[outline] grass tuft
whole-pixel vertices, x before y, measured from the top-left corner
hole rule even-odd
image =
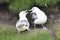
[[[33,30],[20,33],[20,34],[16,32],[16,30],[12,27],[8,26],[10,27],[3,27],[5,28],[1,27],[0,28],[0,40],[52,40],[51,36],[50,35],[47,31],[42,30],[38,29],[40,30]]]

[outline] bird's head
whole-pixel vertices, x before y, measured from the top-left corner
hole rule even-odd
[[[19,14],[21,17],[21,15],[25,16],[29,13],[28,12],[26,9],[25,11],[21,11]]]

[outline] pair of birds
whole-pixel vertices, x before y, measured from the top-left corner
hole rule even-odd
[[[33,7],[33,8],[29,10],[21,11],[19,14],[19,19],[16,24],[16,28],[18,32],[19,30],[19,32],[25,30],[30,30],[29,27],[30,25],[28,20],[26,16],[29,12],[30,10],[31,18],[35,20],[33,21],[34,25],[34,28],[36,28],[36,24],[41,25],[42,25],[43,29],[48,30],[46,27],[44,27],[43,23],[44,25],[47,21],[47,15],[37,7]],[[20,26],[22,30],[19,29]]]

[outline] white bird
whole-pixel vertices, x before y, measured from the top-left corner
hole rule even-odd
[[[33,24],[34,22],[34,26],[36,29],[36,24],[41,24],[43,27],[43,29],[47,30],[46,26],[45,28],[43,24],[45,24],[47,21],[47,15],[37,7],[33,7],[33,8],[28,11],[33,11],[29,14],[32,14],[32,19],[34,19]]]
[[[25,11],[21,11],[19,14],[19,19],[16,24],[16,27],[17,31],[20,31],[18,32],[23,31],[19,29],[20,26],[21,28],[22,26],[23,30],[29,30],[29,25],[30,25],[27,18],[26,17],[27,13],[28,14],[27,10]]]

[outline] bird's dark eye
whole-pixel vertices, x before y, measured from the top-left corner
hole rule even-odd
[[[37,16],[35,12],[31,13],[32,17],[33,15]]]
[[[36,13],[31,13],[34,15],[36,15]]]

